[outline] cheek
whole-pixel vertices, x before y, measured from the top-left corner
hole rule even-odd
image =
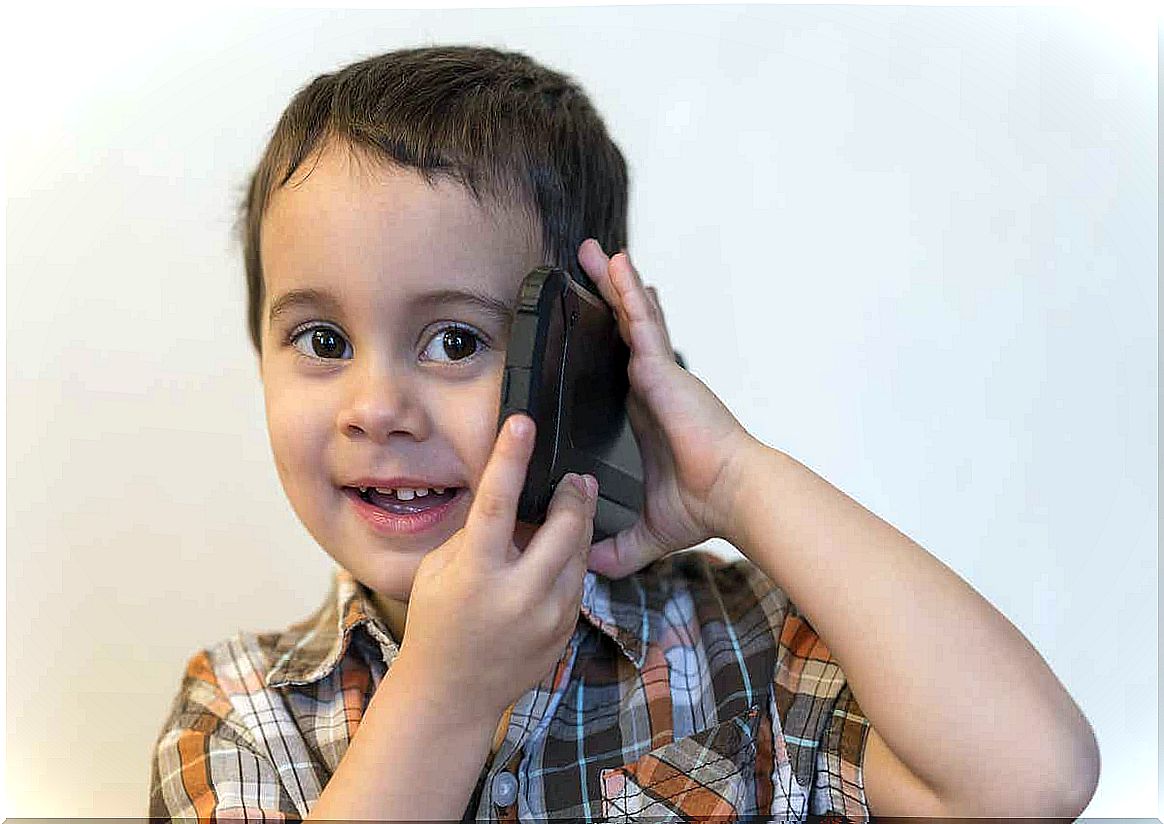
[[[459,459],[467,474],[466,480],[472,490],[477,487],[495,444],[500,400],[500,374],[477,382],[465,391],[451,394],[446,390],[439,399],[433,398],[429,409],[440,409],[438,429],[446,434],[456,451]]]
[[[485,404],[475,404],[472,413],[460,415],[452,425],[456,426],[458,431],[458,440],[463,446],[466,464],[471,470],[471,482],[474,487],[478,484],[493,449],[496,436],[497,409]]]
[[[267,391],[265,395],[267,429],[272,452],[278,472],[285,485],[295,475],[306,471],[318,458],[320,437],[324,424],[318,414],[314,416],[307,414],[310,410],[320,408],[304,399],[296,401],[286,393]]]

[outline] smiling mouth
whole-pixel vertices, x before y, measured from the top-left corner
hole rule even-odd
[[[373,488],[363,490],[353,487],[348,487],[364,501],[378,508],[395,515],[411,515],[421,513],[452,501],[462,488],[458,487],[451,487],[440,493],[430,490],[427,495],[415,497],[407,501],[402,501],[393,495],[388,495],[378,492]]]

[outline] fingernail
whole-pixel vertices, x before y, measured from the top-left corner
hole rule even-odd
[[[568,473],[567,477],[574,486],[577,489],[585,496],[589,499],[590,495],[588,487],[583,477],[573,473]]]
[[[598,489],[598,482],[593,476],[586,474],[583,479],[586,489],[587,496],[592,499],[596,497]]]
[[[515,436],[519,438],[523,438],[529,434],[530,428],[530,421],[519,415],[514,415],[509,418],[509,424],[510,432]]]

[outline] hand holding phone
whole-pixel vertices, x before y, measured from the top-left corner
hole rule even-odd
[[[446,706],[451,718],[469,725],[488,720],[490,731],[505,707],[552,672],[571,639],[578,619],[591,540],[594,499],[580,478],[563,478],[553,491],[548,517],[521,553],[513,542],[517,501],[534,439],[533,432],[516,432],[511,420],[498,434],[464,527],[421,560],[411,590],[407,623],[395,667],[401,667],[437,705]]]

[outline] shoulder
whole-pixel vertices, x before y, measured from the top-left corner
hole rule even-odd
[[[242,710],[253,704],[256,697],[267,690],[266,679],[272,664],[272,657],[282,633],[241,632],[195,652],[185,662],[167,726],[171,728],[193,726],[204,729],[213,726],[228,735],[233,732],[245,738],[249,738]]]
[[[267,631],[238,630],[234,634],[195,651],[186,660],[182,668],[168,726],[179,727],[193,723],[200,715],[199,727],[206,728],[214,718],[225,727],[244,734],[246,725],[242,720],[250,716],[257,700],[268,702],[260,696],[272,689],[271,676],[283,659],[308,644],[317,632],[322,611],[326,608],[326,604],[310,616],[279,630]]]
[[[254,692],[265,687],[266,677],[276,660],[285,638],[301,636],[293,627],[288,630],[269,632],[238,631],[233,635],[195,653],[186,663],[186,677],[205,678],[228,694],[243,692]]]
[[[283,633],[242,632],[198,651],[187,659],[176,697],[154,743],[150,779],[150,818],[167,820],[248,817],[296,820],[306,815],[308,802],[319,794],[321,782],[298,718],[278,689],[267,684],[273,650]]]
[[[340,575],[332,577],[327,597],[310,615],[282,629],[271,631],[237,631],[231,636],[196,651],[186,660],[165,730],[195,729],[234,736],[245,742],[261,743],[261,719],[256,713],[256,707],[269,707],[271,712],[280,712],[283,702],[279,689],[286,685],[288,670],[319,672],[318,681],[330,674],[338,656],[344,652],[347,635],[338,636],[340,597],[348,592]]]
[[[230,753],[229,758],[253,759],[260,771],[279,768],[278,751],[272,751],[271,736],[277,736],[286,748],[288,740],[298,737],[296,720],[281,691],[268,683],[275,652],[286,632],[240,632],[195,652],[186,661],[178,680],[177,690],[154,742],[154,757],[159,769],[166,767],[156,784],[175,774],[179,765],[187,765],[220,753]]]

